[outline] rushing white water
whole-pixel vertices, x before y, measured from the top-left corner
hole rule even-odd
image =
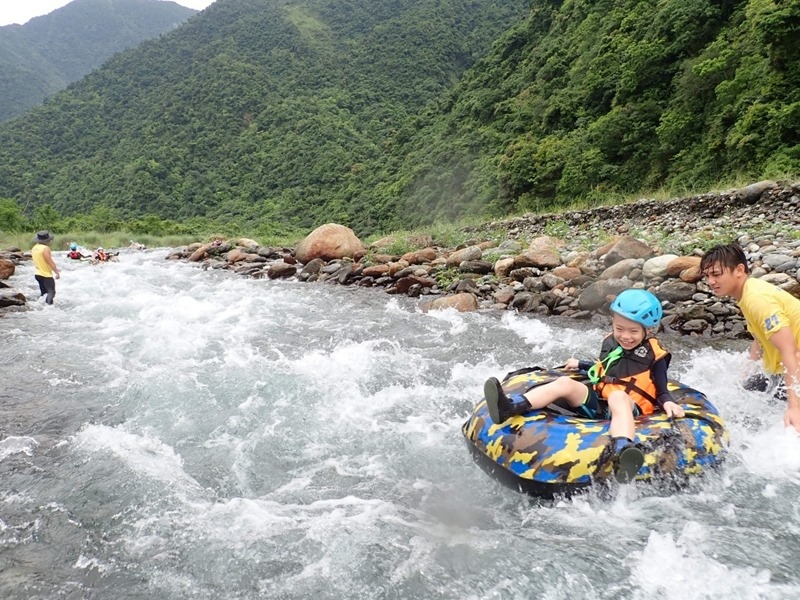
[[[661,338],[674,355],[670,374],[707,393],[730,423],[730,458],[717,473],[674,495],[662,496],[645,484],[630,485],[609,501],[590,494],[570,500],[542,502],[503,488],[473,464],[460,430],[488,377],[533,364],[556,365],[572,355],[592,357],[605,330],[505,313],[420,313],[415,300],[342,286],[248,279],[164,260],[165,251],[122,253],[120,262],[97,266],[68,262],[63,253],[54,253],[64,271],[53,307],[34,301],[32,310],[0,318],[0,433],[0,596],[7,598],[282,598],[475,598],[671,598],[797,598],[800,590],[800,438],[782,427],[782,406],[737,386],[746,365],[743,342],[713,343],[673,337]],[[34,299],[37,295],[31,265],[24,265],[10,282]]]

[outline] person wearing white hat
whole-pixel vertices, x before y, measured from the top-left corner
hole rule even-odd
[[[41,296],[46,296],[46,303],[52,306],[55,293],[55,279],[60,278],[60,271],[56,265],[52,257],[50,246],[54,238],[49,231],[44,230],[37,233],[33,240],[34,245],[31,251],[32,259],[35,266],[35,278],[39,285]]]

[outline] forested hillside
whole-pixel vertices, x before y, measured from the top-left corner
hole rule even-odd
[[[666,185],[698,188],[730,177],[755,178],[800,174],[800,48],[797,44],[800,4],[766,0],[548,0],[470,0],[220,0],[177,30],[121,55],[26,116],[0,127],[0,197],[12,198],[28,213],[46,204],[65,214],[87,213],[100,206],[125,219],[145,215],[178,220],[209,219],[275,231],[286,227],[307,228],[333,220],[364,233],[468,214],[502,213]]]
[[[765,0],[537,0],[527,20],[512,28],[494,47],[493,53],[471,70],[435,112],[422,119],[393,190],[397,214],[438,218],[470,212],[499,214],[562,204],[574,199],[651,189],[661,186],[699,188],[727,179],[800,175],[800,3]]]
[[[176,219],[204,216],[229,221],[285,223],[305,227],[331,219],[350,222],[356,214],[363,228],[377,228],[387,209],[372,204],[371,188],[386,177],[386,160],[394,146],[403,142],[398,132],[426,105],[456,84],[464,71],[489,49],[493,40],[526,14],[528,0],[219,0],[176,31],[113,58],[109,63],[29,114],[0,128],[0,197],[11,197],[27,208],[48,202],[62,213],[88,212],[100,203],[115,209],[122,218],[145,214]]]
[[[172,2],[152,0],[73,0],[71,3],[47,15],[35,18],[25,24],[0,27],[0,120],[7,120],[42,102],[44,98],[65,87],[98,67],[112,55],[124,49],[134,47],[144,40],[153,38],[178,26],[197,11]]]

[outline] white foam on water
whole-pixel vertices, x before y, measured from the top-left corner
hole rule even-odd
[[[472,463],[459,428],[482,395],[484,380],[530,364],[549,366],[595,355],[607,328],[512,313],[417,312],[415,300],[332,286],[253,280],[163,260],[164,251],[121,256],[120,263],[94,267],[65,263],[54,306],[6,316],[3,335],[20,355],[20,368],[43,377],[56,405],[65,397],[92,410],[67,444],[54,440],[63,479],[87,477],[102,497],[116,503],[97,550],[85,550],[86,528],[78,526],[69,568],[100,571],[96,565],[120,565],[132,588],[119,587],[119,596],[212,598],[223,588],[232,599],[262,595],[352,597],[390,582],[403,597],[479,598],[678,597],[682,589],[710,598],[717,589],[744,598],[788,598],[798,591],[789,566],[773,565],[764,545],[753,558],[722,552],[769,532],[776,551],[794,552],[786,536],[799,534],[797,440],[782,428],[782,406],[742,389],[736,380],[747,365],[737,347],[688,351],[677,339],[672,374],[707,394],[731,426],[729,462],[716,475],[683,491],[661,498],[645,485],[628,486],[610,500],[593,494],[559,502],[538,502],[501,487]],[[69,493],[59,500],[79,522],[96,522]],[[48,506],[53,498],[39,499],[32,490],[22,505],[0,492],[5,507]],[[110,488],[95,474],[110,472],[137,485]],[[33,462],[48,454],[21,443],[22,453]],[[33,287],[32,269],[23,265],[14,277]],[[545,567],[537,566],[536,556],[555,556]]]
[[[38,446],[38,442],[34,438],[25,436],[10,436],[0,441],[0,461],[14,454],[24,454],[27,456],[32,456],[36,447]]]
[[[74,568],[79,569],[94,569],[101,573],[105,573],[114,569],[104,562],[93,557],[87,557],[81,554],[78,558],[74,565]]]
[[[800,484],[800,434],[792,427],[785,427],[781,424],[753,434],[748,438],[747,445],[738,453],[746,469],[752,474],[773,479],[787,479]]]
[[[194,488],[199,487],[196,481],[184,471],[182,458],[172,448],[155,438],[126,431],[123,427],[111,427],[99,425],[87,425],[76,437],[74,444],[77,450],[89,454],[108,454],[119,460],[133,473],[166,483],[177,484]]]
[[[651,532],[643,552],[630,555],[634,584],[638,589],[634,596],[638,599],[661,598],[680,600],[698,600],[710,598],[745,598],[754,600],[768,598],[788,598],[797,591],[797,587],[771,583],[770,573],[764,569],[759,570],[749,567],[731,567],[720,562],[704,551],[705,542],[714,534],[698,523],[688,523],[676,539],[671,533]]]
[[[563,322],[548,321],[542,318],[533,317],[505,311],[501,320],[502,325],[509,331],[513,333],[530,346],[530,352],[534,361],[546,358],[553,363],[540,366],[549,367],[563,364],[569,357],[590,358],[596,356],[604,337],[610,333],[610,327],[606,330],[595,328],[584,330],[568,328]]]
[[[454,336],[465,333],[468,328],[467,318],[464,313],[460,312],[453,308],[445,308],[447,309],[433,310],[425,313],[428,318],[445,323],[450,325],[448,332],[449,335]]]

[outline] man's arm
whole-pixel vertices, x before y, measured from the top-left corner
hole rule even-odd
[[[787,406],[784,418],[785,425],[791,425],[800,433],[800,352],[795,341],[791,330],[786,326],[771,334],[769,341],[780,351],[784,372],[784,379],[787,390]]]
[[[763,352],[761,347],[758,341],[754,339],[751,344],[749,352],[749,358],[754,361],[759,361],[762,357]]]
[[[54,261],[52,257],[51,251],[49,247],[46,247],[43,252],[43,257],[54,273],[56,279],[60,279],[60,272]]]

